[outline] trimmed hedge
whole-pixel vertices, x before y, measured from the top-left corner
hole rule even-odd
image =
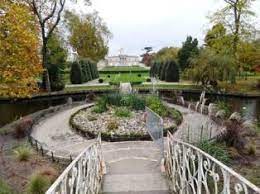
[[[96,64],[91,61],[87,59],[82,59],[78,62],[73,62],[72,65],[71,70],[71,74],[70,79],[71,77],[71,83],[74,84],[81,84],[85,82],[92,81],[90,80],[96,79],[100,76],[99,75],[97,68],[97,64]]]

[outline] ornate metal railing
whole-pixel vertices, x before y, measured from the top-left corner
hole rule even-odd
[[[99,135],[96,142],[87,147],[82,153],[75,158],[72,162],[64,171],[48,190],[45,194],[98,194],[100,190],[102,177],[104,170],[104,162],[102,154],[101,143],[101,136]]]
[[[195,193],[198,194],[221,193],[225,194],[236,193],[243,193],[247,194],[256,193],[260,193],[260,189],[256,186],[237,173],[214,158],[196,147],[189,144],[176,139],[169,133],[167,139],[166,171],[170,179],[170,185],[174,193],[187,194]]]
[[[163,125],[163,120],[160,116],[150,109],[151,108],[146,107],[146,127],[148,132],[152,139],[156,144],[159,148],[160,149],[162,158],[163,158],[164,150],[164,142]]]

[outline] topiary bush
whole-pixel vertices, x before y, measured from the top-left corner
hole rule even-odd
[[[167,82],[179,82],[180,77],[179,74],[179,68],[177,64],[174,60],[170,60],[172,61],[168,61],[166,66],[165,67],[164,72],[165,70],[165,76],[164,78],[166,79],[163,79]]]
[[[103,83],[104,81],[104,80],[100,78],[98,81],[99,83]]]
[[[151,82],[151,78],[147,78],[146,81],[147,82]]]
[[[81,66],[78,62],[76,62],[76,61],[72,63],[71,67],[70,76],[70,80],[72,84],[82,84],[84,79]]]

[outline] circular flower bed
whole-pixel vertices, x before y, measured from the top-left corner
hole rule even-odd
[[[106,141],[120,141],[143,140],[150,140],[150,137],[147,131],[145,124],[145,110],[130,110],[125,107],[119,107],[109,106],[107,111],[100,113],[95,113],[94,109],[95,107],[80,110],[72,116],[70,122],[72,127],[88,138],[95,138],[101,132],[102,139]],[[167,117],[163,117],[164,125],[164,135],[168,131],[173,132],[178,128],[173,118]]]

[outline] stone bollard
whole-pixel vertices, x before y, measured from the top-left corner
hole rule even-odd
[[[72,105],[73,101],[73,100],[70,96],[67,100],[67,105]]]

